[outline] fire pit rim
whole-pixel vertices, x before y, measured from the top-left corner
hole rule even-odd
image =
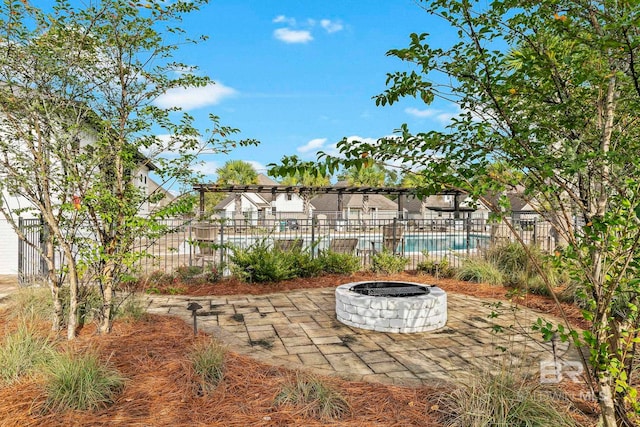
[[[352,286],[348,289],[353,292],[367,296],[380,297],[404,298],[411,297],[411,298],[423,295],[428,295],[431,289],[435,285],[421,284],[413,282],[401,281],[379,280],[363,281],[349,284]],[[416,288],[416,292],[403,295],[399,295],[387,294],[381,295],[373,293],[368,293],[354,288],[362,287],[368,285],[379,285],[389,285],[388,288]],[[371,286],[371,289],[385,288],[385,286]]]
[[[335,289],[337,320],[350,326],[383,332],[402,333],[424,332],[434,330],[445,326],[447,319],[447,297],[446,292],[437,286],[404,281],[386,281],[395,283],[408,284],[428,287],[430,291],[428,294],[399,298],[395,297],[364,295],[350,290],[353,286],[377,281],[367,281],[353,282],[340,285]]]

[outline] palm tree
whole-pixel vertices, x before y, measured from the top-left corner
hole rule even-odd
[[[240,160],[230,160],[225,163],[223,167],[216,169],[216,172],[218,176],[216,183],[220,185],[243,185],[258,184],[258,175],[256,170],[250,163]],[[240,193],[236,193],[234,203],[234,216],[240,216],[242,213],[242,196]]]
[[[377,164],[371,165],[373,166],[359,168],[355,167],[352,167],[347,170],[338,177],[339,180],[346,180],[349,185],[354,186],[362,186],[379,187],[384,186],[388,173],[388,171],[382,166]]]

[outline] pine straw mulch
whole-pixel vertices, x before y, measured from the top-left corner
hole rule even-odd
[[[38,378],[27,379],[11,387],[0,388],[0,426],[60,426],[79,425],[104,426],[109,425],[166,426],[271,426],[294,425],[316,426],[329,425],[352,426],[439,426],[438,397],[448,390],[427,387],[415,388],[349,381],[337,378],[321,377],[324,383],[333,385],[349,402],[351,409],[350,416],[332,422],[304,416],[304,408],[274,405],[274,400],[281,387],[292,374],[289,370],[264,364],[248,357],[229,352],[227,356],[225,378],[215,390],[204,396],[199,395],[198,382],[189,367],[187,356],[192,345],[198,340],[211,339],[202,333],[194,338],[190,325],[176,318],[161,316],[148,316],[146,320],[134,323],[117,322],[109,336],[98,336],[92,324],[83,328],[74,344],[67,344],[61,336],[60,347],[69,345],[75,351],[95,350],[127,379],[126,386],[112,406],[100,411],[71,411],[64,413],[46,413],[41,410],[46,398]],[[186,295],[202,295],[260,294],[320,287],[334,287],[343,283],[365,280],[396,280],[436,284],[447,291],[487,298],[506,299],[506,288],[405,273],[389,276],[358,273],[350,276],[332,275],[308,279],[298,279],[268,284],[245,284],[233,279],[225,279],[213,284],[199,285],[179,284]],[[563,392],[574,397],[572,406],[585,411],[589,416],[575,414],[579,425],[594,425],[595,404],[574,398],[584,391],[584,386],[565,381],[561,384]],[[528,294],[519,304],[557,315],[557,309],[548,298]],[[582,325],[580,311],[567,305],[568,318],[576,325]],[[0,314],[0,330],[7,332],[14,327],[6,315]]]
[[[0,426],[69,426],[73,425],[110,426],[114,425],[139,426],[270,426],[293,425],[318,426],[325,425],[358,426],[380,425],[389,426],[438,426],[434,404],[437,390],[425,387],[419,389],[341,380],[337,378],[322,378],[323,383],[333,385],[350,402],[351,412],[349,416],[333,422],[304,417],[303,408],[288,406],[274,406],[273,402],[280,388],[293,373],[283,368],[273,367],[231,352],[227,354],[224,379],[215,390],[204,396],[199,396],[197,382],[188,365],[187,355],[191,346],[198,340],[210,339],[202,334],[194,338],[190,326],[173,317],[149,316],[146,321],[134,323],[116,323],[110,336],[97,336],[93,327],[89,326],[83,329],[75,343],[71,344],[74,351],[97,350],[103,359],[119,370],[127,379],[126,386],[113,405],[101,411],[70,411],[63,413],[42,413],[45,395],[37,379],[25,380],[11,387],[0,389]],[[0,319],[0,327],[4,330],[7,319]],[[61,346],[69,345],[61,341]]]

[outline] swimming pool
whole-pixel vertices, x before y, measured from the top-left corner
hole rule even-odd
[[[440,234],[436,235],[426,234],[405,235],[404,248],[405,252],[420,252],[425,250],[429,252],[469,250],[472,250],[477,248],[486,246],[489,242],[490,238],[488,235],[459,233],[460,234]]]

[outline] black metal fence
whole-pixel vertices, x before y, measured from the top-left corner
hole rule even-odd
[[[374,254],[384,251],[408,258],[407,269],[413,270],[427,257],[434,259],[447,258],[450,265],[457,266],[462,258],[476,254],[492,244],[515,240],[516,236],[505,223],[493,224],[479,218],[402,220],[396,219],[375,220],[311,219],[286,218],[256,222],[242,217],[237,219],[204,221],[177,219],[165,220],[166,232],[158,239],[138,238],[132,250],[144,253],[137,267],[139,274],[148,274],[154,271],[170,272],[181,266],[207,265],[228,266],[230,253],[236,248],[246,248],[259,243],[286,248],[296,245],[316,256],[320,251],[329,250],[351,254],[360,257],[364,268],[369,265]],[[522,217],[510,220],[514,230],[525,243],[538,245],[544,250],[551,251],[557,243],[551,226],[548,222]],[[37,251],[29,250],[29,245],[21,244],[20,274],[24,278],[41,275],[47,270]],[[32,222],[25,222],[20,225],[29,231],[28,238],[33,242],[40,242],[39,225]]]
[[[21,282],[37,280],[46,275],[48,269],[46,263],[41,255],[45,250],[45,238],[43,225],[41,220],[37,218],[18,218],[18,224],[22,234],[25,236],[26,240],[18,239],[18,268],[19,278]]]

